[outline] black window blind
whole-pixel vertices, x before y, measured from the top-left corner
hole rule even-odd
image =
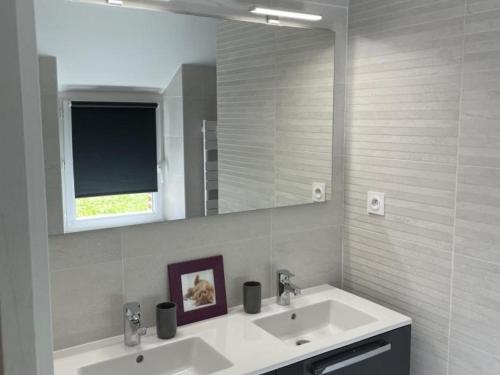
[[[71,102],[73,161],[75,193],[76,198],[109,195],[154,192],[158,190],[157,175],[156,103],[75,102]]]

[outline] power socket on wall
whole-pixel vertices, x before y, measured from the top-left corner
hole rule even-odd
[[[326,183],[314,182],[312,184],[312,201],[315,202],[325,202],[326,200]]]
[[[385,194],[381,192],[379,192],[369,191],[367,195],[367,213],[370,214],[384,216],[385,214]]]

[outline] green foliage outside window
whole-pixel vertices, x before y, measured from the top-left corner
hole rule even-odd
[[[152,193],[142,193],[138,194],[129,194],[105,196],[82,198],[76,198],[76,214],[77,218],[87,218],[97,216],[104,216],[134,213],[147,213],[152,211]]]

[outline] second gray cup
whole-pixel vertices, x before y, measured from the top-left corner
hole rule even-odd
[[[260,313],[261,309],[261,283],[254,281],[248,281],[243,284],[243,297],[244,311],[249,314],[255,314]]]
[[[172,302],[166,302],[156,305],[156,321],[157,337],[161,339],[169,339],[175,337],[177,329],[177,305]]]

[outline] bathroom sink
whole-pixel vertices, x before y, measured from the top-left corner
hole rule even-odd
[[[254,324],[286,343],[294,346],[306,344],[313,341],[324,339],[345,331],[357,328],[376,321],[374,317],[338,301],[332,300],[327,301],[296,309],[255,320]]]
[[[126,374],[149,375],[207,375],[217,371],[231,367],[232,363],[201,339],[199,338],[191,338],[140,352],[94,364],[89,366],[83,367],[78,371],[79,375],[121,375]]]

